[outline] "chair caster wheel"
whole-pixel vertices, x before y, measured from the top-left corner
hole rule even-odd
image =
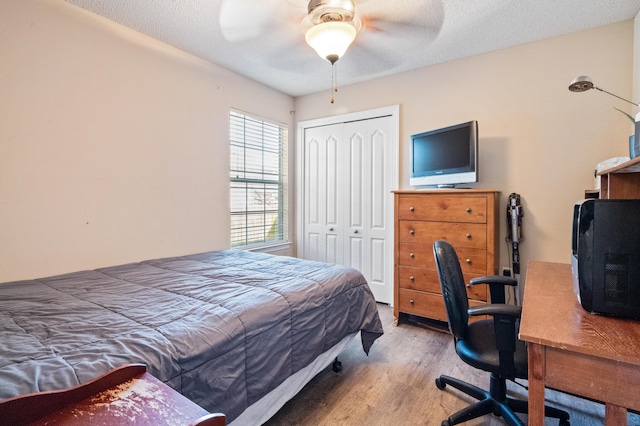
[[[439,378],[436,378],[435,381],[437,388],[441,390],[444,390],[446,386],[446,383]],[[444,421],[442,425],[443,426],[445,426]],[[448,424],[447,422],[447,426],[448,426]],[[446,421],[448,422],[448,420]]]
[[[343,368],[342,366],[342,362],[336,359],[333,363],[332,366],[334,372],[341,372]]]
[[[441,424],[441,426],[451,426],[451,422],[450,424],[449,420],[443,420]]]
[[[570,421],[567,419],[560,419],[559,422],[559,426],[570,426]]]

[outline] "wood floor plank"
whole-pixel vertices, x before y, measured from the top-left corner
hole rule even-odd
[[[364,355],[359,337],[339,357],[343,364],[343,371],[335,374],[330,366],[319,374],[295,397],[284,406],[265,426],[379,426],[389,426],[438,425],[451,414],[473,402],[472,398],[450,387],[442,391],[435,386],[435,379],[441,374],[447,374],[488,389],[490,375],[464,364],[456,355],[451,334],[421,326],[402,323],[393,327],[392,308],[379,303],[378,307],[386,333],[374,343],[369,356]],[[604,424],[604,405],[551,390],[546,390],[547,402],[570,413],[572,425],[589,426],[600,426]],[[465,426],[500,426],[505,423],[492,415],[466,422]],[[526,388],[509,382],[509,396],[526,397]],[[628,425],[640,425],[640,415],[630,413]],[[544,425],[558,425],[557,421],[547,419]],[[526,416],[521,417],[526,423]]]

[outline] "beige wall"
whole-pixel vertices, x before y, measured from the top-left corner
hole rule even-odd
[[[182,254],[229,247],[228,200],[228,110],[233,107],[293,125],[292,98],[58,0],[4,0],[0,2],[0,282],[56,274],[162,256]]]
[[[601,86],[621,96],[630,97],[632,92],[633,20],[586,31],[436,65],[364,83],[342,87],[333,106],[324,92],[296,99],[296,120],[304,120],[395,104],[401,104],[401,186],[409,189],[408,140],[411,134],[475,119],[479,121],[480,143],[480,182],[473,187],[501,190],[501,242],[506,236],[505,212],[507,196],[513,191],[521,194],[524,206],[524,240],[520,246],[523,266],[530,259],[563,262],[570,262],[570,247],[572,206],[594,183],[593,173],[596,163],[611,157],[628,155],[628,137],[632,132],[632,125],[614,106],[633,112],[625,103],[600,92],[572,93],[566,89],[576,75],[588,74]],[[509,257],[504,243],[501,247],[501,265],[507,265]],[[348,53],[341,60],[348,60]]]
[[[0,7],[0,281],[37,277],[161,256],[228,247],[228,110],[232,107],[290,124],[290,139],[295,137],[293,118],[294,99],[58,0],[3,0]],[[481,136],[481,182],[475,186],[502,190],[503,206],[510,191],[522,194],[526,213],[522,259],[568,261],[571,205],[593,182],[592,169],[599,160],[626,154],[630,124],[611,107],[626,107],[603,93],[572,94],[565,88],[575,75],[590,74],[598,84],[622,96],[632,96],[632,63],[640,69],[632,54],[634,37],[638,51],[640,30],[634,34],[632,21],[438,65],[366,83],[342,87],[333,106],[329,104],[326,92],[295,99],[296,120],[304,120],[401,103],[401,182],[408,187],[408,136],[412,133],[473,119],[479,120]],[[507,263],[506,249],[501,251],[502,265]]]

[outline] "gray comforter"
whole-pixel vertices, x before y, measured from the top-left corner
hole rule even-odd
[[[363,276],[352,268],[290,258],[230,250],[148,261],[40,279],[0,284],[0,399],[33,392],[67,388],[92,379],[118,366],[139,362],[146,364],[149,372],[209,411],[225,413],[229,421],[346,335],[360,330],[365,353],[383,332],[373,296]]]

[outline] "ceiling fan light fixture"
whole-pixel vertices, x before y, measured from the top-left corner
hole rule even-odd
[[[312,47],[318,54],[322,58],[334,63],[341,57],[342,57],[350,45],[355,39],[357,32],[356,28],[349,22],[335,21],[328,21],[313,26],[308,29],[305,34],[305,39],[308,45]]]

